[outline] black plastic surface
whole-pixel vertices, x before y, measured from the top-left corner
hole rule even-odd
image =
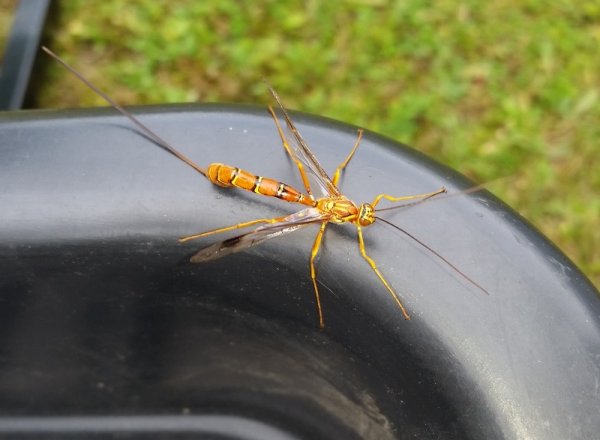
[[[388,212],[385,217],[422,239],[490,291],[489,297],[471,286],[431,254],[383,223],[365,229],[366,249],[401,296],[414,319],[405,322],[390,297],[360,255],[353,226],[330,226],[318,265],[326,327],[319,332],[307,260],[316,229],[306,228],[239,254],[201,265],[188,264],[188,256],[211,239],[179,245],[176,237],[250,219],[292,212],[298,207],[237,190],[220,189],[136,132],[126,120],[109,109],[0,114],[0,437],[68,438],[144,438],[313,439],[390,438],[529,439],[595,438],[600,430],[600,301],[589,281],[551,244],[494,197],[484,192],[431,202],[410,209]],[[223,161],[300,187],[294,166],[287,160],[267,109],[220,106],[177,106],[141,108],[142,120],[201,165]],[[369,201],[381,191],[399,195],[430,191],[445,185],[452,192],[469,186],[459,175],[396,143],[368,132],[340,184],[345,194],[358,202]],[[326,169],[333,171],[355,142],[356,128],[297,113],[295,120]]]

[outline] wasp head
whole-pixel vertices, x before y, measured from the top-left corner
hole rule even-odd
[[[367,203],[364,203],[360,206],[358,218],[358,223],[362,226],[368,226],[375,222],[375,210],[371,204]]]

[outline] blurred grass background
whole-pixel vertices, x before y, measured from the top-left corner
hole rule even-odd
[[[481,183],[510,175],[508,179],[494,184],[489,188],[542,230],[600,287],[600,148],[600,2],[596,0],[500,0],[483,3],[477,0],[405,1],[360,0],[335,2],[263,0],[254,2],[137,0],[132,2],[71,0],[54,2],[44,41],[121,104],[143,104],[186,101],[270,103],[262,78],[273,84],[290,108],[327,116],[376,131],[423,151]],[[56,63],[45,60],[35,74],[39,82],[32,105],[39,108],[102,106],[106,103],[78,83]],[[16,0],[0,0],[0,27],[10,22],[11,7]]]

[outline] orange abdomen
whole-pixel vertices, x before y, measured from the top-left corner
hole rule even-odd
[[[315,206],[316,202],[303,194],[294,188],[288,185],[272,179],[255,175],[239,168],[217,163],[209,164],[207,171],[207,176],[210,181],[218,186],[227,187],[235,187],[267,196],[279,198],[285,201],[299,203],[310,206]]]

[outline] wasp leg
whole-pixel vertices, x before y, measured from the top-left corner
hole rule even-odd
[[[360,253],[370,266],[387,289],[399,307],[403,315],[406,320],[410,320],[410,316],[406,310],[398,296],[383,276],[377,267],[373,259],[369,257],[366,253],[361,226],[357,224],[358,237]]]
[[[394,202],[410,200],[422,198],[429,198],[447,192],[446,188],[444,187],[432,192],[423,194],[406,196],[396,197],[386,194],[379,194],[374,200],[371,204],[373,208],[384,198],[389,201]]]
[[[316,237],[311,251],[310,264],[310,275],[313,283],[318,314],[319,320],[319,325],[320,329],[324,329],[324,321],[319,292],[317,284],[316,275],[316,271],[314,262],[316,257],[318,253],[322,242],[322,238],[324,234],[327,224],[327,222],[322,222],[320,229]]]
[[[177,240],[182,243],[204,237],[232,230],[243,228],[257,224],[262,223],[276,223],[283,220],[286,217],[276,217],[278,218],[264,219],[259,219],[240,223],[230,226],[216,229],[197,234],[182,237]]]
[[[345,168],[348,164],[354,155],[359,145],[363,135],[363,130],[359,128],[358,132],[357,139],[354,146],[349,154],[346,158],[337,168],[334,174],[333,183],[337,186],[341,173]]]

